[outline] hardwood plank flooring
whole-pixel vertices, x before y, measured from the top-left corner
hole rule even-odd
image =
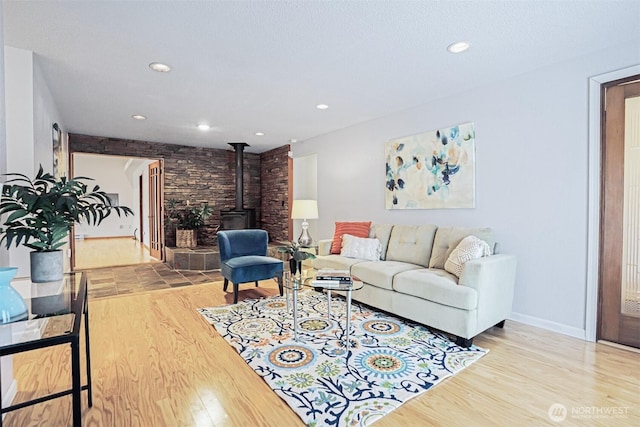
[[[195,310],[202,307],[231,303],[232,293],[224,293],[220,282],[89,300],[95,406],[86,408],[86,392],[83,392],[83,425],[113,427],[144,426],[155,427],[202,426],[302,426],[300,419],[244,362],[239,356]],[[636,353],[605,345],[587,342],[507,320],[504,330],[494,328],[476,337],[475,343],[491,351],[479,361],[425,393],[413,399],[375,423],[375,427],[418,426],[438,425],[443,426],[623,426],[640,425],[640,357]],[[67,348],[54,351],[39,351],[14,356],[14,362],[19,391],[17,399],[21,400],[46,390],[66,388],[71,384]],[[71,397],[64,397],[7,414],[4,426],[70,426]],[[264,281],[258,289],[248,284],[240,288],[241,299],[277,294],[276,282]],[[548,412],[552,404],[563,404],[567,411],[566,419],[559,424],[550,419]]]
[[[145,263],[156,263],[161,262],[149,255],[149,250],[138,241],[130,237],[119,237],[117,238],[95,238],[79,239],[75,240],[75,248],[76,270],[92,269],[117,266],[131,265]]]

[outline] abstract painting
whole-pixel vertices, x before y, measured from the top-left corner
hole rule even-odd
[[[386,177],[385,182],[385,208],[390,209],[432,209],[455,208],[475,208],[475,134],[473,121],[449,127],[388,141],[385,146]]]

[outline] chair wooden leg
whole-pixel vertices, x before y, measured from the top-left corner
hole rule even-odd
[[[224,280],[223,291],[225,291],[226,293],[228,286],[228,281],[229,283],[228,279],[225,278]]]
[[[238,300],[238,290],[239,284],[235,283],[233,283],[234,293],[234,304],[237,304]]]
[[[258,287],[258,281],[255,281],[255,287]]]
[[[282,276],[278,276],[277,279],[280,295],[281,296],[283,296],[283,280]]]

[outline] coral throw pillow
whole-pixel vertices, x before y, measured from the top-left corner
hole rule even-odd
[[[334,235],[330,253],[333,254],[340,254],[342,245],[342,237],[345,233],[356,237],[365,238],[369,237],[371,221],[366,222],[336,222]]]

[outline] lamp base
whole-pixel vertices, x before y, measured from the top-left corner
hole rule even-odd
[[[308,231],[308,223],[305,218],[302,224],[302,231],[299,238],[298,237],[298,242],[300,246],[307,247],[311,246],[313,242],[313,240]]]

